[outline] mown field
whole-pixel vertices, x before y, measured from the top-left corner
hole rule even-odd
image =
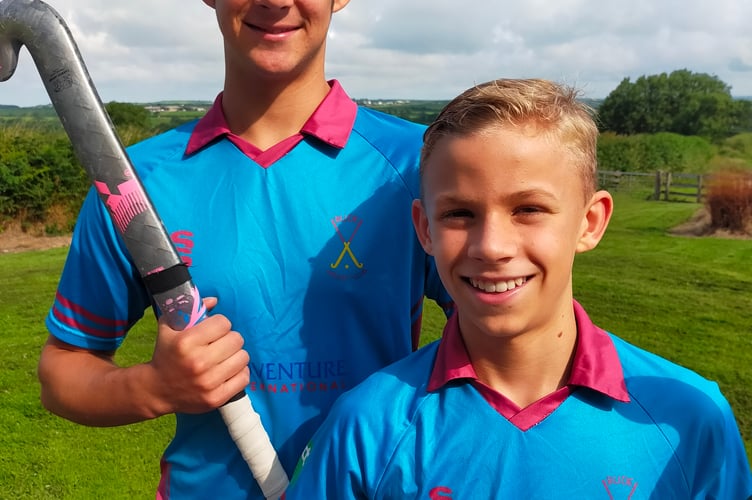
[[[667,229],[689,218],[699,206],[691,203],[648,202],[637,196],[617,195],[615,216],[604,240],[595,251],[578,257],[575,270],[575,294],[597,324],[634,343],[691,368],[718,382],[735,410],[748,452],[752,451],[752,275],[752,241],[737,239],[686,238],[667,235]],[[0,255],[0,481],[0,498],[27,499],[153,499],[159,472],[159,458],[172,433],[174,420],[171,416],[123,428],[95,429],[78,426],[48,414],[39,403],[35,364],[46,335],[43,320],[50,305],[66,251],[62,249]],[[120,363],[132,363],[148,359],[153,347],[153,319],[139,324],[117,356]],[[443,323],[442,314],[431,304],[426,309],[423,343],[438,337]]]

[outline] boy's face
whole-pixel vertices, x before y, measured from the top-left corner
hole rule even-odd
[[[427,252],[434,256],[440,276],[460,312],[460,326],[464,336],[481,334],[496,337],[511,337],[522,333],[560,331],[563,314],[572,311],[571,270],[575,254],[595,247],[605,230],[612,208],[611,196],[602,191],[596,193],[585,203],[582,177],[570,154],[552,137],[532,127],[494,127],[466,136],[451,136],[440,139],[424,168],[423,180],[424,200],[413,203],[413,219],[419,239]]]
[[[272,75],[300,74],[310,70],[323,72],[325,43],[332,15],[346,5],[350,0],[202,0],[208,5],[215,9],[220,29],[223,35],[228,71],[240,75],[258,73]]]

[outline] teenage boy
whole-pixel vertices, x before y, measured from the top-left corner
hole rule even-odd
[[[332,15],[346,6],[348,0],[204,0],[215,12],[224,42],[225,78],[223,90],[205,117],[128,149],[130,156],[194,279],[212,311],[211,317],[185,332],[175,332],[160,322],[153,359],[140,365],[117,366],[114,355],[129,329],[152,303],[99,199],[93,193],[85,201],[55,300],[47,321],[51,335],[42,353],[39,368],[43,402],[52,412],[92,427],[122,425],[177,413],[176,435],[163,456],[158,498],[263,498],[216,409],[240,391],[247,390],[288,473],[335,399],[374,371],[411,353],[417,345],[424,292],[443,303],[449,301],[431,261],[419,244],[407,215],[418,192],[418,159],[424,127],[356,106],[337,81],[324,79],[325,44]]]
[[[421,162],[421,199],[413,202],[413,224],[426,251],[434,256],[439,273],[457,308],[440,340],[372,376],[340,399],[304,452],[287,493],[287,499],[423,499],[556,498],[747,499],[752,493],[752,476],[732,410],[715,384],[688,370],[631,345],[594,325],[572,295],[572,268],[575,255],[593,249],[602,238],[612,212],[612,197],[596,188],[596,125],[573,89],[542,80],[500,80],[473,87],[451,102],[426,132]]]

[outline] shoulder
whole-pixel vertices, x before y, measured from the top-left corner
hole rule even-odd
[[[427,127],[424,125],[404,119],[394,115],[363,106],[358,106],[355,124],[356,127],[360,126],[363,132],[376,135],[378,131],[392,131],[399,130],[409,134],[422,136]]]
[[[127,153],[140,177],[148,175],[157,165],[166,162],[181,161],[184,157],[185,150],[193,130],[198,121],[194,120],[130,146],[127,149]]]
[[[419,159],[423,141],[423,133],[427,127],[391,115],[361,106],[358,110],[356,118],[347,147],[350,153],[357,156],[361,162],[374,161],[379,165],[392,170],[411,194],[411,198],[416,198],[419,180]]]
[[[716,383],[689,369],[612,336],[622,365],[626,385],[634,407],[630,414],[659,430],[663,440],[670,444],[685,477],[692,478],[691,488],[713,487],[726,492],[718,494],[717,498],[740,498],[739,494],[729,494],[731,490],[744,491],[744,498],[749,494],[749,469],[743,444],[732,408]]]
[[[410,426],[426,397],[430,396],[426,391],[435,356],[437,343],[429,345],[386,367],[372,374],[358,385],[338,398],[327,419],[330,426],[338,428],[340,432],[347,428],[357,429],[357,433],[370,435],[376,440],[381,433],[383,439],[389,436],[396,439]]]
[[[394,416],[399,415],[409,419],[422,398],[426,395],[426,390],[436,353],[437,343],[433,343],[372,374],[356,387],[342,395],[335,405],[333,412],[361,419],[369,419],[375,415],[379,419],[383,418],[384,405],[388,405],[393,411]]]
[[[676,388],[680,386],[690,387],[716,399],[721,395],[716,383],[711,381],[692,370],[671,361],[654,353],[645,350],[627,342],[611,334],[611,336],[618,353],[623,369],[628,388],[642,391],[654,392],[667,385]],[[653,390],[644,383],[647,379],[651,379]]]
[[[374,498],[364,492],[372,492],[387,468],[393,454],[412,427],[414,419],[427,395],[426,388],[436,350],[434,346],[427,346],[392,365],[373,374],[357,386],[339,397],[321,426],[315,434],[304,451],[293,475],[288,493],[288,498],[340,498],[344,490]]]
[[[353,134],[362,139],[387,157],[392,157],[406,154],[414,160],[418,156],[426,126],[408,121],[392,115],[368,108],[359,106],[353,129]]]
[[[612,336],[623,368],[626,387],[632,402],[639,406],[641,412],[662,431],[666,439],[678,448],[682,442],[691,441],[710,455],[711,448],[722,449],[731,446],[738,438],[738,430],[732,408],[716,383],[687,368]]]
[[[716,383],[685,367],[679,365],[667,359],[633,345],[611,334],[623,368],[625,380],[630,396],[651,406],[664,406],[681,401],[684,408],[690,405],[698,412],[702,412],[710,407],[725,407],[727,403]]]

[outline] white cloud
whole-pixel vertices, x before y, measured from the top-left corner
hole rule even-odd
[[[340,79],[351,97],[448,99],[472,84],[500,77],[545,77],[581,86],[589,97],[604,97],[624,79],[682,69],[713,74],[731,86],[733,95],[752,95],[752,32],[746,25],[752,17],[752,2],[717,0],[711,3],[700,0],[575,0],[511,2],[484,0],[462,3],[445,0],[354,0],[334,18],[329,43],[327,76]],[[110,0],[48,0],[70,26],[102,99],[136,102],[172,99],[214,99],[223,81],[221,43],[213,11],[200,0],[132,0],[115,4]],[[16,76],[0,84],[0,103],[26,105],[50,102],[27,54],[23,55]]]

